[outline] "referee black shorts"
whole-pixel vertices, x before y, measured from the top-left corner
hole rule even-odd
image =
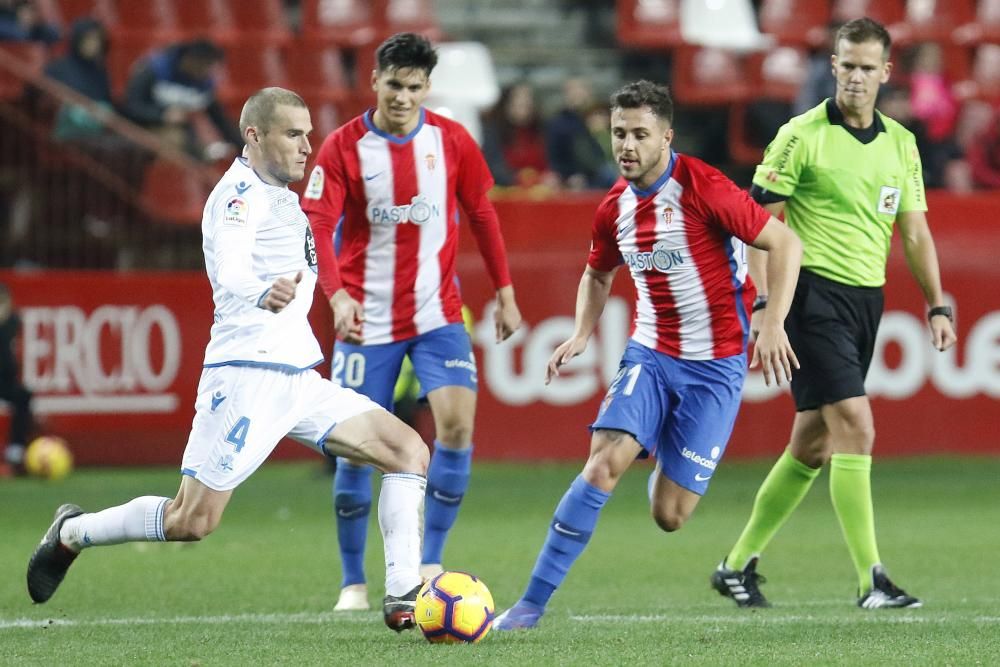
[[[791,308],[786,321],[786,330],[801,367],[793,371],[791,390],[798,411],[811,410],[852,397],[865,395],[864,383],[871,361],[884,301],[881,287],[855,287],[833,281],[803,269],[800,274]]]

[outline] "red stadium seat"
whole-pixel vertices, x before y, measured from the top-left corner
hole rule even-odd
[[[190,39],[210,35],[212,41],[222,46],[228,45],[240,41],[241,35],[234,25],[229,6],[224,0],[200,0],[196,2],[177,2],[175,6],[178,26],[186,39]]]
[[[101,21],[110,27],[117,19],[114,9],[113,0],[58,0],[57,4],[63,24],[67,27],[75,20],[87,16],[92,17]]]
[[[49,24],[60,25],[63,21],[59,7],[55,0],[33,0],[33,4],[42,22]]]
[[[828,24],[830,20],[830,0],[763,0],[759,14],[761,32],[772,35],[779,43],[788,44],[817,46],[825,42]]]
[[[261,0],[255,4],[256,11],[246,11],[238,0],[226,0],[234,8],[232,12],[236,27],[243,33],[260,42],[272,44],[290,44],[294,36],[288,23],[282,0]]]
[[[433,3],[429,0],[388,0],[386,5],[383,31],[386,36],[399,32],[414,32],[422,34],[433,40],[440,38],[440,30],[436,20]]]
[[[867,16],[886,26],[901,22],[904,17],[904,0],[833,0],[831,19],[837,22],[843,22]]]
[[[289,84],[281,49],[275,46],[264,46],[247,41],[228,45],[225,49],[226,55],[218,88],[218,97],[223,100],[231,100],[242,103],[256,90],[269,86],[281,86],[286,88]]]
[[[377,39],[378,32],[370,3],[365,0],[301,0],[301,15],[302,35],[307,41],[330,43],[341,46],[356,47],[369,44]]]
[[[312,106],[317,103],[327,101],[335,103],[345,102],[351,94],[351,87],[340,50],[332,46],[320,46],[308,49],[295,46],[284,49],[284,61],[287,69],[289,87],[301,95]]]
[[[201,220],[204,203],[209,193],[209,188],[198,175],[175,163],[164,159],[158,159],[146,168],[141,196],[141,202],[148,215],[153,219],[169,223],[183,225],[198,225]]]
[[[620,45],[627,48],[658,50],[672,49],[682,43],[680,28],[680,0],[617,0],[617,37]]]
[[[766,52],[753,54],[747,57],[747,70],[753,85],[754,97],[771,99],[789,102],[794,101],[807,73],[807,58],[804,50],[786,46],[779,46]]]
[[[966,80],[971,77],[972,69],[972,51],[967,47],[954,44],[946,43],[941,45],[944,73],[947,80],[954,82]]]
[[[25,67],[26,73],[41,74],[45,64],[47,55],[45,47],[41,44],[29,42],[0,42],[0,57],[12,64],[16,63]],[[24,90],[25,78],[9,71],[4,67],[0,67],[0,100],[12,100],[20,98]]]
[[[895,42],[905,44],[926,41],[944,42],[950,40],[955,29],[972,21],[975,15],[973,0],[907,0],[903,20],[888,26]]]
[[[184,34],[178,25],[174,2],[170,0],[111,0],[113,16],[109,29],[113,39],[132,42],[162,44],[183,39]]]
[[[785,103],[789,109],[806,77],[807,69],[805,51],[787,46],[780,46],[765,53],[753,54],[747,57],[746,68],[753,92],[754,101]],[[729,148],[732,159],[739,164],[752,165],[760,161],[767,141],[754,141],[750,136],[747,109],[747,103],[741,102],[731,105],[729,120]]]
[[[1000,44],[992,43],[984,43],[976,47],[972,70],[973,79],[976,85],[976,98],[993,102],[1000,102]]]
[[[673,64],[673,93],[679,103],[697,106],[712,106],[727,105],[747,99],[752,91],[745,72],[745,63],[736,53],[717,48],[684,46],[677,49]]]
[[[280,0],[257,0],[250,9],[236,4],[231,0],[200,0],[196,2],[177,2],[176,7],[179,26],[189,37],[209,35],[214,42],[224,46],[241,42],[251,42],[264,45],[281,45],[289,43],[292,38]]]
[[[952,37],[957,42],[963,44],[976,44],[984,42],[1000,43],[1000,0],[979,0],[974,20],[964,25],[957,27]]]
[[[324,139],[345,121],[352,117],[334,102],[325,101],[318,104],[310,104],[311,118],[314,130],[310,138],[314,153],[318,151]]]
[[[129,78],[137,62],[145,58],[148,54],[161,46],[152,44],[127,40],[113,41],[110,45],[107,60],[107,64],[113,95],[118,98],[123,95]]]

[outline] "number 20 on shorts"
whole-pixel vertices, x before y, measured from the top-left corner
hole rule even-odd
[[[363,354],[356,352],[352,352],[345,355],[342,351],[337,351],[334,355],[331,377],[332,381],[343,386],[355,388],[360,386],[364,383],[365,369],[365,358]]]

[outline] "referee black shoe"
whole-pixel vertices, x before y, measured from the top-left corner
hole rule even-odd
[[[34,551],[29,561],[27,572],[27,584],[30,597],[37,603],[43,603],[50,599],[62,581],[69,567],[78,555],[60,542],[60,530],[67,519],[83,514],[82,509],[75,504],[65,504],[57,508],[53,522]]]
[[[423,583],[417,585],[410,591],[404,595],[399,597],[388,595],[384,596],[383,607],[385,624],[391,629],[400,632],[415,627],[415,607],[417,595]]]
[[[883,566],[879,564],[872,567],[872,588],[861,596],[858,600],[858,606],[867,609],[892,608],[917,608],[922,607],[922,601],[908,594],[890,580]]]
[[[723,596],[733,599],[739,607],[754,608],[766,608],[771,606],[759,589],[759,585],[765,583],[766,579],[755,571],[759,558],[753,557],[742,571],[730,569],[726,566],[726,562],[724,559],[710,577],[712,587]]]

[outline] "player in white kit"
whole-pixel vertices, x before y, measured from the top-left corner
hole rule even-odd
[[[313,369],[323,358],[307,319],[316,280],[316,257],[311,231],[296,194],[286,186],[302,178],[311,149],[308,136],[312,128],[308,109],[299,95],[280,88],[266,88],[252,95],[243,108],[239,125],[247,147],[215,187],[205,206],[202,225],[207,273],[213,289],[215,315],[195,405],[196,415],[183,457],[180,489],[174,499],[148,495],[97,513],[84,513],[77,505],[63,504],[28,564],[28,591],[35,603],[48,601],[83,548],[134,541],[196,541],[215,530],[234,489],[262,463],[285,434],[328,456],[341,455],[376,466],[383,474],[378,516],[385,542],[386,572],[385,622],[396,631],[412,627],[415,597],[420,585],[420,528],[429,451],[416,432],[368,398],[323,378]]]

